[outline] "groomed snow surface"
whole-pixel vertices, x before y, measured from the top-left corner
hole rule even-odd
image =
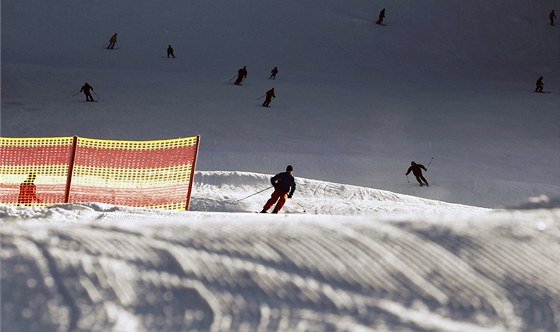
[[[256,213],[270,192],[244,198],[268,186],[268,175],[240,172],[198,172],[191,212],[154,211],[92,203],[60,205],[43,208],[0,206],[2,250],[0,256],[2,263],[2,331],[557,331],[559,326],[560,304],[560,204],[541,198],[514,210],[493,210],[428,200],[360,187],[305,179],[298,181],[298,195],[288,201],[283,214],[273,215]]]
[[[1,136],[12,137],[77,136],[133,140],[162,139],[200,134],[202,138],[190,212],[146,210],[91,202],[42,208],[0,205],[0,331],[16,331],[560,331],[560,26],[548,25],[548,14],[558,3],[552,0],[465,1],[261,0],[74,1],[4,0],[2,4],[2,93]],[[289,165],[293,163],[298,189],[279,215],[257,213],[271,193],[269,178]],[[404,175],[412,159],[427,165],[434,156],[426,176],[431,187],[418,187],[413,176]],[[86,80],[94,87],[98,103],[85,103],[82,95],[72,97]],[[242,86],[234,86],[229,80],[245,64],[250,74]],[[267,110],[257,98],[273,86],[277,95]],[[102,46],[115,31],[120,35],[116,51]],[[533,93],[535,80],[543,75],[547,94]],[[387,8],[386,27],[373,24],[380,9]],[[168,43],[175,47],[175,60],[164,56]],[[273,66],[280,68],[277,80],[267,80]]]

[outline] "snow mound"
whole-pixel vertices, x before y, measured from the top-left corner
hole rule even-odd
[[[296,177],[297,189],[292,199],[287,201],[284,211],[288,213],[302,213],[332,215],[366,215],[381,212],[402,212],[423,214],[438,213],[445,211],[489,211],[486,209],[464,205],[454,204],[395,193],[388,191]],[[200,171],[195,173],[195,180],[190,211],[220,212],[259,212],[273,190],[270,183],[271,175],[247,172],[231,171]]]

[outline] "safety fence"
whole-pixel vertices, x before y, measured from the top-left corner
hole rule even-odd
[[[127,141],[92,139],[73,136],[73,137],[39,138],[10,138],[0,137],[0,203],[44,206],[62,203],[97,202],[119,205],[176,210],[188,210],[192,187],[200,137],[198,136],[166,140],[146,141]]]

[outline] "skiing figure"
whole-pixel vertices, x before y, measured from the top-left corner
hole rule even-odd
[[[552,10],[549,15],[550,25],[553,26],[554,26],[554,22],[556,18],[555,11],[556,10]]]
[[[107,49],[114,49],[115,46],[117,42],[117,33],[114,33],[111,37],[108,43]]]
[[[244,67],[238,70],[238,73],[236,81],[233,83],[236,85],[241,85],[242,80],[246,78],[247,76],[247,70],[245,65]]]
[[[376,24],[381,25],[383,25],[383,23],[382,23],[385,17],[385,8],[383,8],[380,12],[378,17],[378,21],[377,19]]]
[[[20,189],[18,199],[18,204],[23,204],[27,206],[31,206],[35,202],[42,202],[38,197],[36,193],[36,186],[33,181],[37,178],[35,173],[29,173],[26,180],[20,184]]]
[[[544,86],[543,79],[544,79],[542,75],[541,78],[540,76],[536,82],[536,87],[535,92],[537,92],[542,93],[543,91]]]
[[[271,107],[269,106],[272,99],[273,98],[275,98],[275,94],[274,89],[273,87],[272,89],[268,90],[265,95],[265,100],[262,105],[262,106],[267,107]]]
[[[271,178],[271,183],[275,189],[270,198],[265,204],[261,212],[262,213],[267,213],[268,208],[269,210],[276,202],[276,205],[271,213],[278,213],[285,203],[286,198],[292,198],[294,192],[296,188],[295,180],[292,175],[293,169],[292,165],[288,165],[285,172],[279,173]]]
[[[422,173],[422,168],[424,171],[428,171],[424,165],[415,163],[416,162],[412,160],[411,165],[405,175],[407,175],[412,171],[413,174],[416,178],[420,185],[422,187],[425,183],[427,187],[429,185]]]
[[[278,74],[278,70],[276,66],[271,70],[271,74],[269,78],[270,79],[275,79],[276,75]]]
[[[83,92],[86,98],[86,101],[90,101],[93,102],[94,100],[90,92],[91,91],[93,91],[93,87],[86,82],[85,82],[83,86],[81,87],[80,92]]]
[[[170,46],[172,45],[168,45],[167,52],[167,58],[171,57],[170,56],[174,58],[175,58],[174,53],[174,51],[172,47]]]

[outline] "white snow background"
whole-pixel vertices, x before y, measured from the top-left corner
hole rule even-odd
[[[2,87],[1,135],[8,137],[80,136],[96,138],[142,140],[202,135],[190,212],[156,211],[91,203],[34,208],[0,205],[1,331],[559,331],[560,324],[560,26],[550,27],[547,15],[559,2],[550,0],[449,1],[221,0],[22,1],[2,0]],[[257,215],[271,190],[240,200],[269,186],[269,177],[282,170],[293,163],[298,189],[280,215]],[[430,166],[426,175],[431,187],[419,187],[412,176],[404,175],[412,159]],[[85,103],[82,95],[72,97],[87,80],[99,98],[98,103]],[[229,81],[244,64],[250,73],[241,87]],[[268,109],[257,98],[273,86],[277,94]],[[105,50],[103,45],[115,31],[119,37],[117,50]],[[547,94],[534,94],[534,81],[543,75]],[[381,7],[387,9],[386,27],[373,24]],[[166,59],[167,44],[174,46],[176,59]],[[273,66],[280,70],[276,80],[267,79]]]

